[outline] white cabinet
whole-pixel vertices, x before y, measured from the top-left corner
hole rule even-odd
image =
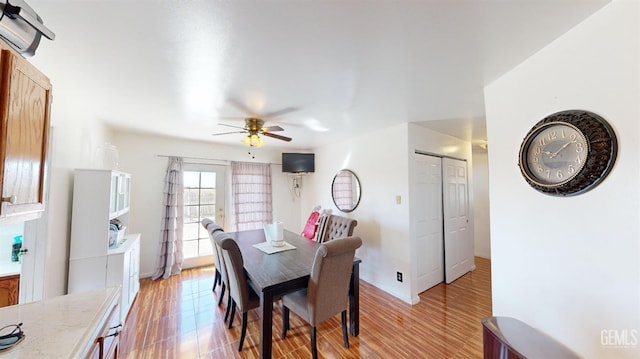
[[[118,285],[122,287],[120,307],[122,321],[126,320],[126,315],[139,289],[139,272],[140,234],[131,234],[124,236],[124,240],[117,247],[109,248],[109,223],[117,219],[125,228],[129,221],[131,178],[129,174],[111,170],[89,169],[76,169],[74,177],[73,206],[68,283],[68,292],[73,293]]]
[[[71,230],[71,238],[70,259],[75,259],[100,256],[106,255],[109,248],[109,226],[110,220],[118,219],[125,227],[129,222],[130,175],[119,171],[91,169],[77,169],[74,176],[73,207]]]
[[[106,287],[117,285],[122,285],[121,306],[120,304],[121,318],[124,320],[139,290],[139,265],[140,243],[140,234],[125,235],[125,239],[118,248],[110,249],[107,258],[106,283]]]

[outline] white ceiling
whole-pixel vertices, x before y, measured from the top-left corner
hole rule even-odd
[[[258,116],[280,111],[289,113],[268,119],[267,124],[282,126],[286,131],[277,133],[295,139],[289,143],[267,138],[264,145],[304,149],[326,144],[357,132],[369,131],[410,121],[466,140],[479,141],[486,139],[483,87],[509,70],[599,9],[610,0],[347,0],[335,1],[275,0],[197,1],[169,0],[159,1],[139,0],[131,1],[27,0],[56,35],[55,41],[43,40],[31,61],[50,77],[54,86],[55,106],[72,104],[84,118],[102,120],[117,128],[199,140],[239,144],[242,134],[211,137],[212,133],[234,130],[217,122],[241,126],[247,110]]]

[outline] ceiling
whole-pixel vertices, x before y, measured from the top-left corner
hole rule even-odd
[[[606,4],[609,0],[347,0],[335,1],[279,0],[193,1],[173,0],[155,1],[145,0],[127,1],[27,0],[57,37],[54,41],[44,39],[31,61],[51,78],[54,88],[54,118],[72,108],[85,119],[98,119],[117,129],[239,145],[242,135],[210,136],[214,133],[234,130],[217,123],[243,126],[246,115],[282,114],[266,117],[267,125],[279,125],[286,130],[277,133],[294,139],[288,143],[265,137],[265,146],[305,149],[323,145],[357,134],[410,121],[472,142],[486,141],[483,88]]]

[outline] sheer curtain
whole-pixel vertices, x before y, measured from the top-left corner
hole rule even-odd
[[[165,177],[164,198],[163,204],[164,208],[161,221],[160,242],[160,249],[155,272],[152,279],[157,279],[161,277],[166,278],[181,272],[183,259],[182,245],[183,225],[183,159],[180,157],[169,157],[167,169]]]
[[[232,194],[235,223],[237,230],[242,230],[261,229],[265,223],[272,223],[272,199],[271,168],[269,164],[237,162],[231,162],[232,174]]]

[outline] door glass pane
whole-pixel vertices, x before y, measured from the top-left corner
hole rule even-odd
[[[215,188],[216,186],[216,173],[214,172],[202,172],[201,175],[201,187],[204,188]]]
[[[199,222],[204,218],[214,218],[215,216],[215,205],[201,205],[199,208],[199,216],[198,220]]]
[[[183,220],[185,224],[185,225],[190,223],[197,222],[198,222],[199,217],[200,207],[196,205],[185,205],[184,208],[184,216]]]
[[[183,242],[183,253],[185,254],[185,258],[187,253],[198,253],[198,241],[196,240],[186,240],[184,241]]]
[[[117,175],[112,174],[111,181],[110,202],[110,213],[112,213],[116,212],[117,208],[117,183],[118,179]]]
[[[197,188],[185,188],[184,191],[183,196],[183,200],[185,205],[198,205],[200,200],[200,190]]]
[[[199,172],[184,171],[184,176],[183,180],[184,188],[199,188]]]
[[[202,226],[198,223],[190,223],[188,224],[184,224],[183,231],[183,239],[185,242],[190,240],[197,239],[198,239],[200,233],[199,232],[198,226]]]
[[[216,192],[215,188],[211,189],[207,189],[203,188],[200,192],[200,200],[201,204],[210,204],[215,205],[216,201],[215,200],[215,192]]]
[[[199,240],[199,251],[200,255],[212,255],[213,253],[212,247],[210,239],[206,238],[207,239],[203,239]]]
[[[125,197],[124,204],[125,208],[129,208],[130,206],[130,196],[131,184],[131,180],[130,176],[126,176],[125,179],[124,187],[125,193]]]

